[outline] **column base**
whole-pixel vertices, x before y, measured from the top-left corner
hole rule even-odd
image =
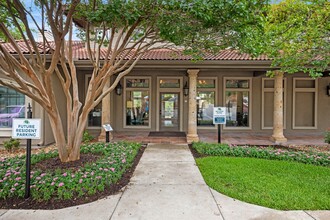
[[[194,142],[198,142],[199,140],[199,139],[198,135],[190,135],[188,134],[186,138],[188,143],[190,144],[190,143]]]
[[[274,142],[276,144],[286,143],[287,142],[287,138],[286,138],[283,136],[274,136],[274,135],[270,137],[270,140]]]

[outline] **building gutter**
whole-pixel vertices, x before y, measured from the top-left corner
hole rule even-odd
[[[141,60],[133,67],[136,69],[156,68],[163,69],[189,69],[193,68],[204,69],[229,69],[233,68],[252,69],[257,69],[268,70],[273,69],[269,66],[271,66],[271,61],[266,61],[262,60],[262,61],[257,60],[239,61],[235,60],[217,61],[214,60],[210,61],[209,60],[205,61],[178,60]],[[83,68],[91,68],[91,62],[88,60],[78,60],[74,62],[78,67]]]

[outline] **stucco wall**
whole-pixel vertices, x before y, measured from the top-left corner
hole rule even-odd
[[[296,113],[293,112],[293,78],[305,78],[310,79],[304,74],[285,75],[286,81],[285,123],[286,125],[285,132],[298,132],[302,130],[307,131],[323,131],[330,126],[330,97],[326,95],[326,87],[330,81],[329,77],[318,78],[317,95],[316,128],[305,128],[303,129],[293,128],[293,115],[295,115],[296,125],[302,124],[308,125],[312,124],[312,119],[310,116],[314,114],[313,109],[310,105],[314,100],[311,94],[299,93],[296,97],[295,101],[296,105]],[[250,105],[252,106],[251,115],[252,113],[252,129],[244,129],[244,131],[268,132],[272,129],[262,129],[262,107],[264,104],[264,113],[265,117],[264,126],[270,126],[272,123],[272,118],[273,100],[272,93],[265,94],[266,101],[262,102],[262,78],[268,78],[264,75],[260,75],[255,76],[253,70],[233,69],[206,70],[202,69],[197,76],[202,77],[217,77],[217,85],[216,106],[223,106],[224,91],[223,84],[224,77],[251,77],[252,81],[252,92]],[[151,128],[139,128],[138,131],[147,130],[157,130],[156,121],[157,99],[159,95],[157,92],[157,77],[166,77],[170,76],[179,77],[183,77],[185,83],[188,78],[185,70],[174,70],[143,69],[133,71],[127,76],[144,76],[151,77],[151,97],[150,101],[151,107]],[[111,113],[113,127],[118,131],[126,131],[137,130],[133,128],[123,128],[123,113],[123,95],[119,96],[114,94],[113,99]],[[187,127],[187,119],[188,97],[183,97],[183,130],[186,131]],[[243,129],[228,129],[224,132],[241,132]],[[124,85],[124,79],[120,82]]]

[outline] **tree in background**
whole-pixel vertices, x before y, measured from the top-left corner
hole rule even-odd
[[[283,88],[283,79],[284,73],[293,74],[299,72],[307,73],[311,77],[316,78],[322,76],[327,69],[329,69],[330,63],[330,2],[327,0],[284,0],[277,4],[269,5],[264,21],[264,28],[255,30],[261,30],[252,41],[247,42],[250,48],[250,52],[256,54],[264,54],[272,59],[272,64],[273,70],[267,74],[275,78],[273,129],[272,140],[279,143],[287,141],[283,134],[283,98],[282,94]]]
[[[13,20],[12,22],[11,18],[8,13],[8,9],[7,11],[4,7],[0,7],[0,21],[1,21],[7,26],[8,30],[15,40],[16,39],[20,39],[20,33],[18,29],[13,24]],[[0,41],[7,42],[8,40],[8,39],[4,33],[2,32],[0,32]],[[4,5],[5,4],[5,0],[0,0],[0,5]],[[23,26],[22,24],[19,25]]]
[[[201,51],[205,51],[226,48],[245,49],[245,42],[254,37],[262,18],[262,8],[267,0],[242,0],[238,1],[204,0],[127,0],[113,0],[109,1],[93,0],[76,0],[68,1],[54,0],[46,1],[40,0],[35,1],[42,11],[42,22],[35,21],[30,13],[19,0],[0,0],[0,10],[7,13],[12,25],[19,30],[20,35],[24,42],[24,47],[28,48],[29,54],[24,55],[11,32],[7,22],[0,21],[0,30],[15,50],[15,56],[7,51],[5,44],[0,43],[0,72],[6,79],[0,79],[0,84],[14,89],[26,95],[41,105],[48,114],[61,161],[65,162],[78,160],[81,142],[84,130],[86,126],[89,112],[108,94],[115,88],[121,78],[130,72],[142,55],[149,51],[160,47],[175,48],[179,46],[185,47],[187,53],[198,56]],[[76,66],[74,60],[73,19],[84,27],[82,34],[86,42],[89,59],[93,68],[92,74],[84,100],[80,100]],[[30,27],[28,17],[32,18],[38,30],[44,37],[41,43],[36,42]],[[43,31],[48,24],[54,38],[54,42],[49,42],[46,38]],[[58,107],[66,103],[66,123],[62,119]],[[59,89],[65,94],[65,101],[57,102],[55,96]],[[61,88],[53,88],[55,77],[61,82]],[[110,86],[105,87],[111,76],[116,78]]]
[[[317,77],[322,76],[322,72],[329,68],[330,60],[330,2],[327,0],[284,0],[277,4],[270,5],[267,12],[264,29],[256,40],[257,44],[262,45],[260,53],[266,54],[269,58],[273,59],[272,66],[278,68],[282,71],[290,74],[298,72],[308,73],[312,77]]]

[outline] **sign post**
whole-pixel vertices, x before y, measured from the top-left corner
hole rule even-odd
[[[30,183],[31,165],[31,139],[27,139],[26,159],[26,175],[25,194],[25,198],[29,198],[30,196]],[[30,119],[32,118],[32,112],[31,107],[29,102],[27,114],[27,118]]]
[[[104,124],[103,127],[105,129],[106,133],[106,143],[109,143],[110,141],[110,131],[114,131],[113,130],[110,124]]]
[[[30,184],[31,162],[31,139],[40,139],[40,119],[31,119],[32,117],[32,113],[30,104],[29,102],[27,114],[27,118],[25,119],[13,119],[12,134],[12,138],[21,139],[27,139],[26,158],[26,174],[25,193],[25,198],[29,198],[30,196]]]
[[[221,124],[226,124],[226,108],[224,107],[214,107],[213,112],[213,124],[217,124],[218,126],[218,143],[221,143]]]

